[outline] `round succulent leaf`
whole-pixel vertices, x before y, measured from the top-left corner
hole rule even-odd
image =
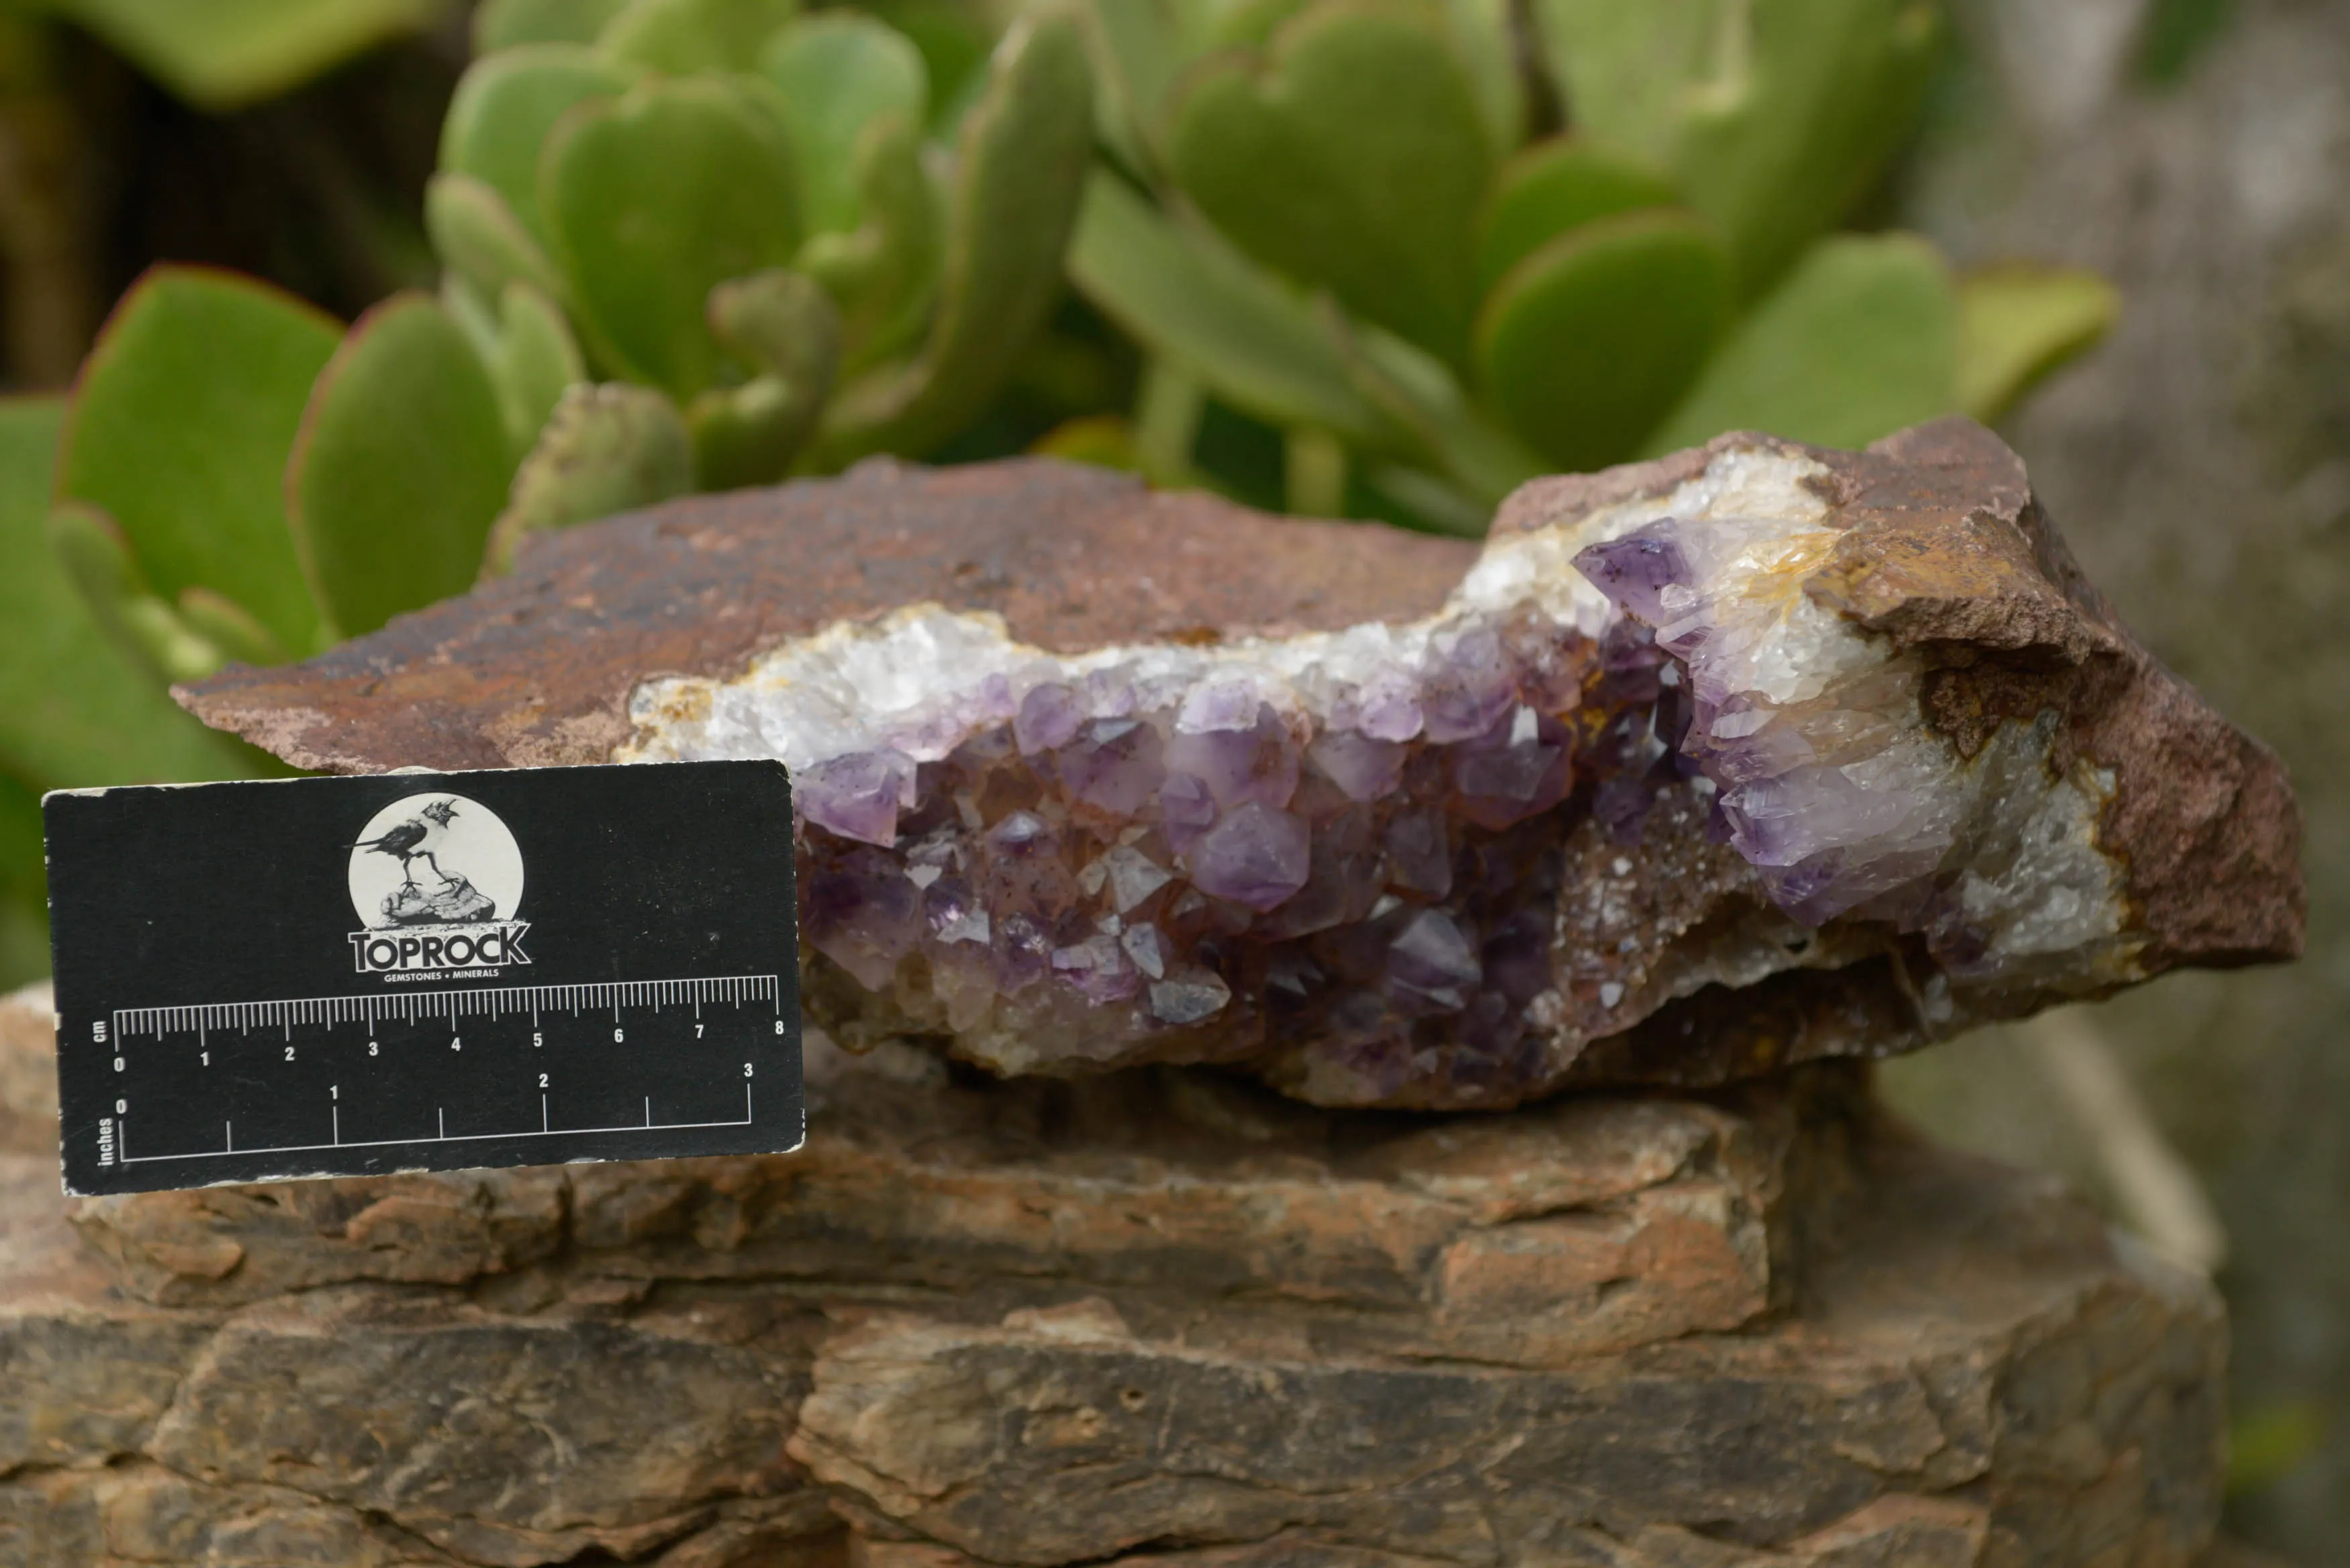
[[[1731,281],[1728,257],[1704,224],[1685,213],[1664,211],[1627,213],[1575,227],[1520,262],[1495,286],[1477,323],[1477,358],[1484,394],[1513,428],[1544,459],[1567,471],[1589,471],[1623,459],[1672,407],[1705,362],[1731,314]]]
[[[1160,161],[1157,139],[1162,127],[1166,98],[1180,70],[1200,50],[1186,32],[1199,9],[1180,0],[1093,0],[1083,10],[1095,52],[1100,129],[1106,144],[1127,168],[1155,171]]]
[[[789,264],[800,240],[793,167],[783,132],[760,106],[723,80],[650,79],[619,99],[582,105],[558,125],[547,147],[541,182],[546,212],[574,304],[595,343],[632,379],[650,382],[683,399],[712,385],[717,356],[702,315],[709,290],[721,281]]]
[[[800,178],[807,231],[816,234],[852,231],[859,222],[858,150],[864,132],[879,119],[894,117],[919,126],[929,105],[927,72],[920,52],[910,40],[880,22],[852,12],[836,11],[794,22],[770,39],[761,55],[761,73],[777,88]]]
[[[51,552],[91,616],[119,650],[157,687],[205,679],[226,663],[227,653],[185,624],[176,610],[149,587],[120,527],[102,509],[85,502],[63,500],[50,507],[45,524]]]
[[[1240,255],[1219,238],[1161,211],[1115,175],[1097,171],[1089,181],[1083,215],[1068,254],[1069,276],[1081,295],[1156,357],[1182,367],[1234,409],[1278,426],[1309,423],[1362,443],[1375,439],[1381,427],[1378,414],[1358,389],[1331,330],[1284,283]]]
[[[0,574],[0,766],[36,790],[237,776],[251,771],[242,747],[186,714],[103,628],[51,547],[47,530],[55,453],[66,407],[60,397],[0,399],[0,557],[9,567]]]
[[[858,9],[881,20],[911,42],[923,57],[929,89],[927,122],[932,130],[951,130],[976,99],[995,39],[979,7],[954,0],[865,0]]]
[[[515,464],[496,392],[484,366],[460,326],[430,296],[411,292],[393,296],[363,315],[317,384],[285,482],[296,535],[317,599],[345,636],[375,630],[394,616],[463,591],[476,579],[489,528],[504,503]]]
[[[650,389],[625,383],[579,385],[567,389],[515,478],[509,504],[493,528],[481,568],[484,577],[504,573],[525,541],[536,534],[651,504],[692,490],[694,452],[686,424],[668,398]]]
[[[321,616],[308,591],[286,523],[280,483],[313,382],[334,352],[341,331],[331,318],[294,296],[254,279],[208,269],[166,266],[151,269],[119,303],[80,372],[57,460],[57,495],[94,504],[117,523],[146,576],[166,598],[195,585],[209,587],[244,607],[288,649],[301,655],[323,647]]]
[[[1204,49],[1259,49],[1269,43],[1274,34],[1309,5],[1313,0],[1231,0],[1207,8],[1201,40]]]
[[[1472,402],[1451,369],[1425,351],[1376,327],[1360,327],[1337,335],[1356,384],[1399,437],[1386,443],[1398,452],[1441,473],[1451,483],[1482,501],[1489,511],[1518,486],[1543,473],[1547,464],[1517,436]]]
[[[1813,246],[1774,289],[1742,318],[1680,404],[1645,442],[1647,453],[1659,453],[1700,443],[1723,431],[1754,429],[1792,440],[1856,449],[1908,425],[1954,411],[1958,304],[1946,264],[1929,244],[1912,234],[1834,236]]]
[[[537,182],[541,158],[547,138],[563,116],[582,102],[624,92],[630,78],[587,48],[575,44],[543,44],[510,49],[476,60],[461,78],[443,122],[439,156],[440,167],[486,182],[540,247],[551,242],[543,216]]]
[[[395,36],[427,29],[442,11],[442,0],[77,0],[64,10],[73,24],[94,34],[188,103],[215,112],[230,110],[284,93]]]
[[[587,379],[585,361],[562,311],[545,293],[524,283],[511,283],[501,294],[497,332],[487,358],[510,449],[516,462],[529,451],[566,389]]]
[[[1766,288],[1810,241],[1842,219],[1887,166],[1922,105],[1936,57],[1939,15],[1932,0],[1743,0],[1740,3],[1625,5],[1622,0],[1535,0],[1539,27],[1580,124],[1602,140],[1659,159],[1674,169],[1689,203],[1716,224],[1737,261],[1742,292],[1751,296]]]
[[[1092,151],[1091,73],[1082,34],[1073,17],[1062,13],[1015,22],[992,57],[985,91],[959,132],[938,304],[930,332],[914,362],[899,372],[879,371],[837,399],[827,415],[827,440],[837,459],[877,450],[922,452],[954,432],[994,394],[1059,296],[1064,253],[1076,221]]]
[[[2104,277],[2083,269],[2013,262],[1967,272],[1959,282],[1959,325],[1955,394],[1959,409],[1983,422],[1997,419],[2037,382],[2099,341],[2112,327],[2121,310],[2118,292]]]
[[[1651,165],[1575,137],[1558,137],[1528,146],[1501,168],[1477,227],[1478,285],[1481,295],[1493,286],[1511,268],[1550,240],[1578,225],[1626,212],[1679,205],[1679,197],[1669,175]]]
[[[704,391],[687,408],[687,421],[694,441],[698,485],[709,491],[776,482],[814,433],[830,392],[839,358],[840,317],[829,296],[816,281],[797,272],[777,269],[721,285],[712,291],[709,310],[712,333],[723,348],[759,372],[739,386]]]
[[[223,652],[228,659],[263,666],[286,662],[287,654],[265,628],[244,608],[224,596],[201,586],[182,590],[176,607],[180,620],[187,628]]]
[[[535,43],[592,44],[607,24],[625,6],[629,0],[482,0],[472,16],[473,50],[476,57]]]
[[[944,204],[935,180],[923,162],[921,133],[914,120],[890,117],[868,125],[856,151],[855,169],[862,222],[851,233],[817,234],[806,243],[795,262],[797,269],[820,281],[842,310],[842,370],[852,375],[888,358],[920,337],[936,292],[943,246]]]
[[[814,430],[821,406],[812,408],[798,389],[779,376],[761,375],[739,384],[699,393],[684,412],[692,446],[695,488],[705,491],[724,491],[775,483],[785,475],[792,459]]]
[[[1883,173],[1915,123],[1932,78],[1939,30],[1938,8],[1928,0],[1779,0],[1752,17],[1751,76],[1740,93],[1696,97],[1673,161],[1691,204],[1713,221],[1738,258],[1742,286],[1751,296],[1770,285],[1810,242],[1842,221]]]
[[[598,49],[614,62],[679,77],[711,71],[748,71],[754,68],[764,43],[798,13],[798,0],[632,0],[608,22],[598,37]]]
[[[443,269],[435,293],[441,303],[463,329],[478,352],[486,360],[495,354],[500,330],[496,297],[485,294],[477,285],[454,269]]]
[[[1551,78],[1560,87],[1578,129],[1627,152],[1661,162],[1670,160],[1692,88],[1717,76],[1732,76],[1745,35],[1741,5],[1729,0],[1680,0],[1628,4],[1621,0],[1532,0],[1534,38],[1543,48]]]
[[[1445,24],[1457,54],[1466,70],[1496,157],[1505,157],[1525,139],[1528,120],[1527,76],[1519,62],[1511,0],[1447,0],[1436,9]]]
[[[1348,0],[1324,0],[1279,28],[1263,52],[1226,54],[1201,62],[1176,99],[1165,143],[1175,180],[1223,234],[1256,258],[1307,286],[1326,287],[1348,308],[1456,364],[1463,359],[1474,295],[1472,226],[1495,157],[1472,87],[1443,31],[1410,12]]]
[[[485,182],[464,173],[444,171],[432,175],[427,182],[424,205],[426,231],[438,255],[448,267],[482,291],[494,295],[512,280],[530,283],[551,292],[562,289],[562,281],[546,254],[496,191]]]
[[[721,346],[745,365],[805,383],[827,383],[838,352],[839,314],[829,296],[816,281],[792,269],[779,268],[719,284],[711,292],[707,307],[712,335]]]

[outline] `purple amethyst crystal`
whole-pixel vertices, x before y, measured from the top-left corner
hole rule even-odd
[[[1201,780],[1220,806],[1229,808],[1253,802],[1277,810],[1287,806],[1298,783],[1298,753],[1274,709],[1252,694],[1245,699],[1253,708],[1248,718],[1195,730],[1179,729],[1167,749],[1168,767]],[[1232,719],[1239,699],[1222,704],[1205,704],[1201,722]]]
[[[1668,590],[1679,587],[1686,592],[1693,574],[1676,535],[1681,524],[1669,516],[1616,539],[1588,546],[1576,557],[1576,566],[1604,593],[1647,626],[1658,628],[1678,618],[1674,605],[1668,602]]]
[[[1217,809],[1213,795],[1206,783],[1195,774],[1179,772],[1170,774],[1159,792],[1160,811],[1170,836],[1178,849],[1185,848],[1215,822]]]
[[[1301,818],[1252,801],[1222,817],[1191,853],[1191,880],[1203,891],[1260,911],[1272,910],[1305,886],[1310,866],[1310,833]]]
[[[1076,693],[1069,686],[1048,682],[1034,687],[1021,699],[1014,728],[1021,753],[1030,755],[1065,746],[1074,738],[1084,715]]]
[[[991,941],[991,916],[972,888],[960,877],[941,875],[922,891],[924,920],[932,940],[942,947],[972,943],[983,948]]]
[[[993,944],[996,956],[999,989],[1007,995],[1015,994],[1043,980],[1050,970],[1053,947],[1049,937],[1035,919],[1026,914],[1014,912],[1004,916],[993,923]]]
[[[1018,915],[1048,924],[1076,906],[1081,897],[1076,878],[1066,864],[1060,835],[1037,814],[1015,810],[985,836],[983,846],[986,867],[983,885],[990,911],[998,918]]]
[[[1139,992],[1142,976],[1116,937],[1097,933],[1080,943],[1053,950],[1050,960],[1053,971],[1092,1002],[1098,1004],[1126,1000]]]
[[[1399,992],[1446,1009],[1460,1009],[1482,977],[1482,961],[1459,924],[1441,910],[1428,908],[1413,917],[1388,949],[1388,972],[1394,988]]]
[[[1078,727],[1072,741],[1059,749],[1060,776],[1072,798],[1114,818],[1129,819],[1157,793],[1165,776],[1159,735],[1150,724],[1138,718],[1091,719]]]
[[[1501,720],[1516,700],[1516,678],[1498,633],[1489,628],[1476,627],[1438,641],[1436,667],[1428,680],[1421,701],[1427,738],[1437,742],[1457,742],[1483,734]]]
[[[1565,798],[1573,781],[1566,730],[1555,720],[1545,721],[1531,708],[1520,705],[1485,734],[1456,749],[1451,772],[1462,815],[1483,827],[1502,829],[1557,805]]]
[[[1165,978],[1172,953],[1169,941],[1155,926],[1147,922],[1125,927],[1118,935],[1119,945],[1137,970],[1152,981]]]
[[[1402,743],[1374,738],[1359,731],[1329,731],[1315,738],[1307,750],[1308,760],[1353,800],[1365,803],[1385,797],[1396,789],[1408,752]]]
[[[846,754],[806,769],[795,782],[795,803],[806,819],[848,838],[885,847],[895,844],[899,810],[914,805],[915,763],[896,750]]]
[[[921,893],[890,857],[876,848],[848,847],[810,875],[804,885],[802,919],[809,943],[872,990],[887,986],[900,959],[912,950],[921,932]]]
[[[1149,989],[1149,1005],[1152,1016],[1169,1025],[1184,1026],[1204,1023],[1223,1010],[1232,998],[1230,987],[1211,971],[1194,970],[1168,980],[1152,983]]]
[[[1173,875],[1144,854],[1131,846],[1122,846],[1109,850],[1101,859],[1113,911],[1121,916],[1128,914],[1172,881]]]
[[[1450,894],[1452,881],[1452,861],[1443,816],[1435,811],[1402,811],[1389,821],[1383,838],[1390,882],[1397,888],[1441,900]]]

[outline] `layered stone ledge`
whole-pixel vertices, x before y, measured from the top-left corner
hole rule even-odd
[[[1040,1288],[1097,1293],[1151,1320],[1202,1304],[1247,1303],[1254,1324],[1280,1324],[1315,1349],[1539,1366],[1750,1322],[1789,1296],[1795,1223],[1814,1206],[1791,1198],[1791,1184],[1814,1182],[1856,1092],[1836,1075],[1755,1088],[1717,1103],[1638,1099],[1561,1103],[1506,1119],[1348,1118],[1300,1106],[1242,1082],[1167,1069],[1084,1082],[963,1083],[931,1054],[894,1045],[852,1059],[816,1035],[809,1044],[809,1138],[795,1155],[601,1164],[228,1187],[75,1200],[71,1220],[133,1295],[164,1304],[218,1308],[359,1282],[437,1284],[527,1295],[552,1286],[627,1299],[661,1284],[761,1282],[813,1293],[837,1287],[951,1294],[983,1314],[1033,1303]]]
[[[1703,1101],[1618,1096],[1491,1117],[1333,1115],[1196,1071],[977,1087],[908,1048],[856,1058],[818,1051],[806,1155],[224,1189],[81,1203],[68,1221],[51,1153],[0,1156],[0,1558],[26,1564],[548,1564],[592,1554],[672,1568],[1042,1568],[1112,1562],[1149,1568],[1607,1564],[1624,1568],[2189,1563],[2216,1518],[2223,1322],[2208,1286],[2115,1243],[2088,1212],[2042,1183],[1928,1149],[1880,1120],[1845,1066]],[[32,1033],[0,1008],[0,1040]]]

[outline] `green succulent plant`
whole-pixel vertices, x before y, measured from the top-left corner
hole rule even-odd
[[[0,0],[0,13],[68,21],[93,34],[183,100],[211,111],[235,109],[289,89],[392,37],[426,27],[451,7],[451,0]]]
[[[953,434],[990,400],[1054,305],[1092,152],[1091,72],[1078,20],[1047,13],[1017,22],[991,45],[964,21],[909,8],[907,33],[861,11],[796,15],[792,0],[492,0],[474,15],[481,50],[449,109],[425,219],[443,269],[439,289],[386,298],[348,327],[259,280],[182,265],[154,268],[117,304],[69,397],[0,410],[0,976],[38,921],[37,794],[48,787],[250,774],[275,764],[195,725],[162,691],[236,659],[269,663],[315,653],[500,571],[525,535],[674,495],[829,470],[877,451],[920,455]]]
[[[437,294],[405,292],[376,305],[348,330],[257,281],[185,268],[158,268],[124,297],[83,369],[61,437],[49,539],[99,620],[156,679],[195,679],[229,660],[299,658],[466,587],[509,558],[522,535],[700,488],[727,488],[834,468],[872,452],[921,452],[951,435],[991,398],[1053,304],[1091,151],[1090,70],[1076,18],[1046,15],[1012,26],[954,103],[936,102],[923,50],[876,16],[847,11],[796,16],[791,0],[631,0],[624,5],[493,4],[476,16],[486,42],[449,108],[425,218],[445,271]]]
[[[1961,409],[1987,419],[2109,324],[2116,300],[2092,275],[2019,265],[1963,277],[1913,235],[1833,234],[1887,167],[1918,109],[1933,60],[1939,18],[1928,0],[1089,0],[1112,165],[1095,173],[1069,266],[1081,293],[1144,346],[1150,360],[1131,436],[1139,465],[1164,477],[1189,474],[1206,398],[1284,431],[1292,509],[1345,511],[1350,474],[1407,519],[1477,532],[1503,493],[1534,472],[1594,468],[1748,426],[1829,443],[1858,444],[1918,419]],[[1090,426],[1070,448],[1103,441]]]

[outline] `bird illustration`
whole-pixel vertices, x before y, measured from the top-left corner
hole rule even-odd
[[[419,815],[406,820],[377,838],[350,846],[397,857],[401,863],[404,885],[416,887],[411,862],[422,858],[444,885],[453,880],[438,864],[433,852],[444,840],[450,821],[458,814],[452,801],[434,801],[422,807]]]

